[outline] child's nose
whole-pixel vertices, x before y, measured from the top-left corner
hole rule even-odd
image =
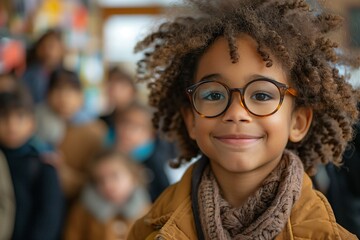
[[[229,122],[234,122],[245,121],[247,122],[252,120],[250,119],[252,119],[250,114],[245,107],[241,99],[241,97],[240,93],[233,93],[233,97],[230,104],[228,108],[225,112],[223,116],[223,120]]]

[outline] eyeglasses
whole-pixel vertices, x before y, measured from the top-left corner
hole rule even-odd
[[[214,118],[224,113],[229,107],[232,101],[232,93],[239,92],[241,97],[240,104],[250,113],[256,116],[261,117],[269,116],[278,111],[282,104],[285,94],[289,93],[293,96],[297,96],[297,91],[285,84],[269,79],[256,79],[246,84],[244,88],[230,88],[223,83],[212,80],[205,80],[186,88],[186,91],[193,107],[197,113],[206,118]]]

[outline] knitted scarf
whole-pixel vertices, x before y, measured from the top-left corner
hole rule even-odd
[[[201,224],[205,239],[217,240],[238,239],[244,240],[253,239],[274,239],[283,229],[290,215],[292,207],[299,197],[302,185],[302,181],[304,170],[300,159],[294,154],[289,151],[285,151],[279,164],[266,178],[259,189],[251,196],[247,200],[240,208],[234,208],[222,197],[221,192],[209,165],[204,172],[198,190],[198,199],[200,218]]]

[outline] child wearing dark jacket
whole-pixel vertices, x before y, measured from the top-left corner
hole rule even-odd
[[[32,138],[35,128],[35,121],[32,103],[30,95],[21,88],[8,92],[0,93],[0,153],[3,161],[1,171],[7,173],[0,175],[0,181],[6,181],[12,185],[11,190],[3,191],[8,194],[1,197],[0,202],[6,199],[13,199],[15,203],[12,212],[7,211],[8,217],[0,217],[0,226],[7,226],[7,230],[9,239],[17,240],[28,239],[58,239],[60,231],[63,202],[58,177],[54,168],[50,165],[44,163],[39,153],[33,145]]]
[[[360,161],[360,122],[355,125],[357,134],[355,140],[349,144],[348,150],[344,154],[344,165],[340,169],[333,165],[328,165],[327,170],[330,180],[329,188],[326,195],[334,211],[335,216],[338,222],[355,234],[360,238]]]

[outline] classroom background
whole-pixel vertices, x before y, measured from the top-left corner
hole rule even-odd
[[[148,106],[146,85],[136,82],[136,63],[142,56],[133,52],[136,43],[162,23],[165,18],[171,18],[188,10],[186,5],[180,0],[0,0],[0,95],[20,85],[31,95],[34,102],[34,116],[37,127],[29,141],[43,160],[55,169],[59,183],[51,186],[61,200],[53,202],[53,208],[61,209],[56,212],[47,210],[48,217],[42,220],[54,224],[50,236],[45,230],[38,234],[44,239],[124,239],[129,228],[135,219],[145,212],[166,187],[180,179],[187,165],[175,170],[169,166],[169,162],[176,161],[177,151],[176,143],[164,138],[152,128],[151,119],[152,109]],[[355,193],[350,193],[343,179],[343,172],[339,173],[332,166],[319,169],[318,175],[313,178],[315,186],[324,193],[331,192],[333,198],[343,198],[340,204],[334,200],[333,206],[340,223],[360,237],[360,193],[358,185]],[[345,49],[360,56],[360,0],[324,0],[319,3],[308,0],[311,6],[318,11],[325,7],[344,16],[344,26],[336,38]],[[2,209],[15,204],[13,199],[6,206],[0,196],[0,240],[25,239],[11,234],[20,226],[14,226],[12,219],[23,217]],[[360,69],[340,68],[340,73],[352,75],[349,80],[354,87],[360,87]],[[359,173],[359,142],[357,138],[351,148],[358,153],[348,155]],[[338,186],[344,187],[348,193],[331,191],[334,179],[340,179]],[[120,156],[112,152],[104,152],[103,149],[117,149],[126,154]],[[0,157],[0,182],[5,171]],[[27,192],[29,199],[36,199],[35,193],[31,189]],[[37,208],[30,218],[35,219],[39,212]],[[136,166],[120,163],[131,160]],[[0,194],[4,192],[1,188],[9,190],[0,183]],[[7,219],[6,213],[13,217]],[[81,221],[88,227],[81,226]]]

